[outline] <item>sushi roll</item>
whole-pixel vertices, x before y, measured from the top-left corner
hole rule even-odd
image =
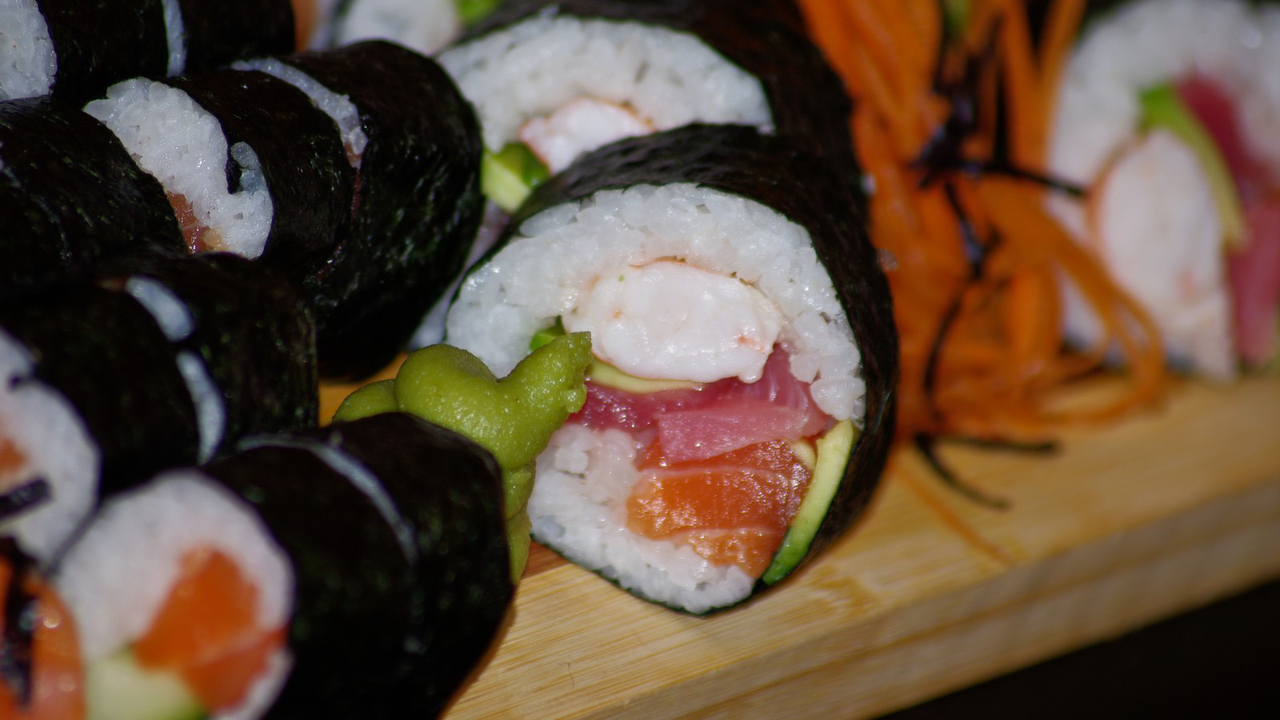
[[[137,0],[125,8],[100,0],[3,0],[0,4],[0,101],[52,94],[66,101],[85,101],[114,83],[132,77],[165,77],[214,68],[251,55],[286,52],[293,48],[294,20],[290,0],[236,0],[230,3],[212,3],[201,0]]]
[[[251,61],[237,67],[253,68],[283,79],[308,93],[316,104],[331,113],[342,132],[348,158],[357,175],[349,231],[330,256],[299,274],[301,283],[315,300],[320,331],[318,342],[322,376],[362,378],[384,367],[402,350],[430,307],[448,293],[450,285],[462,271],[485,208],[480,190],[481,139],[475,112],[440,66],[428,58],[386,41],[367,41],[328,51]]]
[[[306,35],[305,46],[315,49],[335,48],[365,40],[379,39],[391,41],[425,55],[431,55],[453,42],[462,32],[465,18],[463,12],[475,6],[492,4],[487,2],[469,2],[462,0],[297,0],[296,5],[306,6],[306,12],[315,18],[315,27]]]
[[[99,285],[81,286],[60,296],[0,309],[0,455],[0,534],[15,535],[25,550],[43,562],[53,558],[100,498],[133,486],[162,469],[207,461],[231,448],[236,439],[250,433],[273,432],[315,425],[318,404],[313,324],[304,303],[282,278],[268,269],[228,255],[209,258],[143,261],[103,276]]]
[[[1151,313],[1163,336],[1166,352],[1174,364],[1210,378],[1229,380],[1242,369],[1273,367],[1280,354],[1280,146],[1275,129],[1280,123],[1280,93],[1273,70],[1280,65],[1280,6],[1231,0],[1143,0],[1112,4],[1089,23],[1067,65],[1058,95],[1048,160],[1050,172],[1089,190],[1084,201],[1055,197],[1050,207],[1079,241],[1093,250],[1115,280]],[[1067,294],[1067,335],[1094,344],[1103,336],[1098,322],[1077,295]]]
[[[179,255],[185,246],[161,185],[137,166],[113,134],[90,116],[46,97],[0,102],[0,303],[85,279],[94,263],[106,257],[147,253]]]
[[[866,505],[883,468],[893,432],[897,347],[888,288],[862,226],[861,202],[827,165],[744,126],[694,126],[614,144],[584,158],[533,192],[490,257],[469,272],[447,317],[448,342],[477,355],[498,374],[506,373],[530,348],[561,332],[590,331],[595,361],[588,371],[587,400],[539,456],[529,510],[534,538],[644,598],[697,614],[732,606],[779,582],[848,527]]]
[[[61,720],[79,720],[85,716],[83,692],[83,670],[80,660],[77,628],[60,597],[31,557],[25,554],[11,537],[0,537],[0,717],[15,720],[54,718]]]
[[[653,0],[625,3],[574,0],[552,3],[541,0],[512,0],[504,3],[456,44],[438,56],[479,113],[493,174],[486,177],[490,197],[510,212],[537,178],[562,171],[579,155],[613,141],[695,123],[733,123],[787,136],[814,154],[853,158],[846,123],[849,108],[842,84],[807,38],[796,6],[785,0],[746,4],[711,0]]]
[[[57,589],[77,622],[88,687],[88,716],[138,718],[137,708],[167,706],[157,717],[435,717],[492,640],[513,594],[502,529],[502,489],[494,458],[463,437],[404,414],[387,414],[308,433],[251,440],[236,454],[202,469],[173,470],[107,504],[59,567]]]

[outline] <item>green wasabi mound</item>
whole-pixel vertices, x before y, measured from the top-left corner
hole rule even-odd
[[[526,506],[533,484],[535,459],[548,444],[553,433],[586,402],[585,372],[593,359],[587,332],[558,336],[526,356],[506,378],[498,379],[475,355],[448,345],[428,346],[409,355],[394,379],[371,383],[348,395],[335,414],[334,421],[348,421],[386,412],[404,411],[465,435],[493,454],[503,472],[505,495],[505,511],[513,580],[518,580],[527,562],[530,542]]]

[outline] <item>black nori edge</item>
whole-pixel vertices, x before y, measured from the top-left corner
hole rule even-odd
[[[185,252],[185,242],[161,184],[139,168],[116,137],[100,122],[79,110],[46,97],[0,102],[0,228],[0,302],[82,279],[94,263],[108,256],[150,252],[178,255]]]
[[[256,153],[273,206],[271,230],[260,260],[297,280],[300,269],[322,261],[344,235],[348,225],[354,177],[333,120],[317,108],[303,92],[281,80],[257,71],[224,70],[170,79],[166,83],[188,94],[195,102],[219,121],[227,140],[228,190],[237,191],[241,172],[229,153],[233,144],[244,142]]]
[[[195,463],[198,445],[198,431],[194,403],[176,364],[176,352],[148,312],[131,297],[87,284],[63,295],[12,307],[0,307],[0,327],[26,347],[34,361],[33,378],[61,393],[76,410],[101,454],[99,497],[132,486],[163,469]]]
[[[320,372],[323,377],[363,378],[384,367],[403,348],[426,313],[461,272],[484,210],[479,185],[481,136],[475,113],[442,68],[430,59],[392,43],[372,40],[325,52],[279,58],[309,75],[331,91],[348,95],[358,109],[368,142],[362,157],[350,231],[330,257],[305,269],[302,282],[316,299]]]
[[[497,254],[525,220],[546,209],[609,189],[621,189],[637,185],[690,182],[746,197],[774,209],[806,229],[846,311],[861,358],[860,374],[866,385],[866,413],[842,481],[808,551],[797,567],[827,546],[856,521],[869,502],[883,470],[894,435],[898,371],[898,339],[889,287],[867,234],[864,198],[839,180],[829,163],[799,153],[781,139],[763,136],[746,127],[695,125],[653,135],[621,141],[591,153],[535,190],[518,211],[490,255]],[[768,587],[758,580],[754,594]]]
[[[186,53],[185,74],[207,71],[223,67],[235,60],[261,55],[292,52],[295,42],[295,19],[292,5],[289,0],[178,0],[185,33]]]
[[[206,470],[253,504],[294,564],[297,592],[288,639],[295,655],[295,665],[269,716],[284,718],[339,717],[436,717],[491,642],[514,592],[510,579],[502,511],[501,473],[491,455],[460,435],[405,414],[394,413],[338,424],[293,437],[251,439],[240,454],[211,464]],[[314,448],[326,449],[374,476],[393,507],[377,507],[366,490],[321,459]]]
[[[563,15],[660,25],[697,36],[711,48],[761,81],[771,108],[777,133],[789,137],[807,152],[852,162],[854,154],[848,126],[851,105],[843,84],[806,33],[803,17],[793,0],[637,0],[621,3],[610,0],[506,0],[465,36],[461,43],[535,15]]]
[[[315,327],[308,304],[285,276],[264,265],[230,253],[206,253],[191,257],[139,259],[112,265],[100,274],[99,284],[122,291],[130,277],[145,277],[160,282],[184,303],[192,319],[192,333],[174,342],[178,348],[199,354],[219,390],[227,416],[218,453],[246,435],[297,430],[315,426],[318,421],[318,384],[315,354]]]
[[[162,77],[167,73],[169,50],[161,0],[134,0],[128,3],[117,0],[36,0],[45,21],[56,56],[56,73],[52,94],[60,99],[75,102],[88,100],[116,82],[137,76]]]
[[[37,598],[25,589],[24,584],[28,573],[32,571],[33,559],[24,553],[13,537],[0,537],[0,556],[9,562],[11,571],[6,589],[4,606],[0,611],[3,615],[3,632],[0,636],[0,683],[6,684],[17,699],[19,709],[27,707],[31,699],[33,686],[32,679]]]

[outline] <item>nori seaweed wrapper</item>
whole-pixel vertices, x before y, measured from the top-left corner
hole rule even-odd
[[[162,77],[167,73],[169,52],[161,0],[36,0],[49,32],[56,56],[56,74],[51,93],[60,99],[71,102],[85,102],[116,82],[137,76]]]
[[[306,73],[333,92],[347,95],[358,109],[368,143],[361,158],[349,232],[329,257],[301,269],[301,283],[316,302],[320,372],[323,377],[363,378],[386,366],[406,344],[425,314],[461,272],[484,210],[479,184],[481,137],[476,115],[446,73],[433,60],[391,43],[372,40],[325,52],[279,58]]]
[[[525,219],[554,206],[581,199],[599,191],[648,184],[694,183],[752,200],[773,209],[805,228],[846,312],[861,359],[860,374],[866,385],[865,414],[842,482],[801,564],[827,546],[858,518],[869,501],[883,471],[894,434],[898,372],[898,339],[889,287],[867,233],[865,199],[846,183],[839,182],[829,163],[800,153],[778,138],[767,137],[741,126],[694,125],[662,133],[618,142],[590,154],[534,190],[516,214],[490,256],[502,248]],[[767,586],[757,581],[756,593]]]
[[[852,163],[854,153],[847,125],[852,106],[843,83],[827,63],[820,50],[808,39],[802,15],[792,0],[761,0],[750,2],[731,0],[632,0],[624,3],[607,0],[507,0],[466,35],[461,43],[534,15],[564,15],[657,25],[689,33],[760,81],[770,105],[777,134],[788,137],[807,152]],[[847,171],[855,174],[852,164]]]
[[[0,302],[83,278],[94,263],[105,257],[135,253],[156,252],[176,255],[184,252],[185,244],[162,186],[150,175],[139,169],[123,146],[105,126],[79,110],[46,97],[0,102]]]
[[[308,304],[286,277],[268,267],[229,253],[207,253],[192,257],[143,259],[114,264],[100,273],[99,285],[124,292],[132,292],[131,280],[148,277],[166,288],[183,303],[190,322],[183,337],[168,337],[178,350],[194,352],[203,362],[220,395],[226,418],[215,454],[247,435],[298,430],[315,426],[318,421],[318,386],[315,351],[315,327]]]
[[[218,120],[226,137],[228,188],[234,191],[240,184],[240,167],[230,154],[232,145],[243,142],[251,148],[258,158],[273,207],[271,228],[260,260],[298,281],[302,278],[302,270],[325,261],[347,229],[355,174],[346,157],[336,125],[301,91],[286,82],[257,71],[226,70],[170,79],[164,82],[184,92]]]
[[[248,441],[243,452],[208,466],[207,471],[252,503],[293,562],[296,578],[295,609],[288,633],[295,665],[269,716],[283,718],[344,717],[435,717],[491,643],[513,595],[503,523],[501,474],[492,456],[464,437],[407,414],[394,412],[282,439],[265,438]],[[316,446],[374,478],[373,485],[352,481],[315,455]]]
[[[101,453],[100,496],[136,485],[162,469],[195,463],[199,438],[193,399],[176,365],[176,352],[149,313],[130,296],[87,284],[60,296],[17,306],[0,306],[0,328],[26,346],[34,361],[33,375],[15,382],[40,382],[59,391],[77,411]]]
[[[221,68],[236,60],[260,55],[286,53],[295,49],[295,20],[291,0],[178,0],[185,34],[186,58],[184,73],[195,73]]]

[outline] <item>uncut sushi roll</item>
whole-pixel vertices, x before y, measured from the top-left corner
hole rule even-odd
[[[100,285],[81,286],[61,296],[0,309],[0,519],[0,533],[15,535],[25,550],[43,562],[53,557],[101,497],[132,487],[161,469],[208,461],[246,434],[314,426],[318,405],[313,325],[304,303],[282,278],[265,268],[228,255],[210,258],[144,261],[105,275]]]
[[[1114,279],[1154,317],[1172,363],[1207,377],[1227,381],[1244,369],[1274,368],[1280,355],[1280,141],[1280,87],[1274,82],[1280,62],[1280,5],[1229,0],[1144,0],[1109,4],[1089,22],[1065,68],[1057,99],[1047,159],[1050,172],[1089,191],[1083,201],[1056,196],[1050,206],[1076,238],[1094,252]],[[1104,335],[1099,322],[1077,295],[1066,295],[1067,335],[1095,345]]]
[[[0,301],[10,301],[85,278],[93,264],[106,257],[144,253],[181,254],[183,239],[160,184],[139,169],[113,134],[90,116],[46,97],[0,103]]]
[[[448,315],[448,342],[475,354],[501,375],[544,339],[563,331],[590,331],[595,362],[588,371],[587,403],[555,436],[539,460],[529,508],[534,538],[644,598],[697,614],[732,606],[779,582],[848,527],[865,507],[882,471],[893,432],[897,348],[888,289],[862,225],[861,201],[824,163],[807,158],[783,142],[743,127],[693,126],[618,143],[593,153],[533,192],[490,257],[469,272]]]
[[[511,211],[532,179],[561,171],[580,155],[612,141],[694,123],[733,123],[787,136],[813,154],[853,159],[846,123],[849,108],[842,84],[807,37],[797,8],[787,0],[743,4],[718,0],[653,0],[625,3],[579,0],[551,3],[541,0],[509,0],[438,57],[478,111],[494,175],[486,178],[491,198]]]
[[[513,594],[502,527],[502,492],[497,465],[489,454],[461,436],[405,414],[387,414],[305,434],[253,439],[237,454],[201,469],[174,470],[107,504],[58,569],[57,588],[79,626],[89,716],[139,717],[139,708],[157,709],[159,717],[435,717],[490,643]]]
[[[99,0],[1,0],[0,5],[0,101],[52,94],[66,101],[82,101],[94,96],[113,83],[132,77],[164,77],[210,69],[250,55],[291,51],[294,40],[294,16],[289,0],[235,0],[229,3],[210,3],[203,0],[134,0],[127,8]]]

